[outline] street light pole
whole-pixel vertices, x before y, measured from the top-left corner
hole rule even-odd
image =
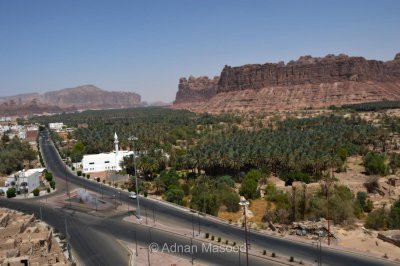
[[[135,183],[137,199],[138,217],[139,221],[141,219],[140,210],[139,196],[138,189],[137,172],[136,166],[135,157],[134,140],[136,140],[139,138],[132,136],[127,139],[130,141],[132,141],[133,159],[134,168],[135,176]]]
[[[245,229],[245,234],[246,252],[246,264],[247,266],[249,265],[248,254],[248,245],[247,232],[247,228],[246,211],[246,206],[250,205],[249,204],[249,202],[243,197],[241,197],[241,199],[239,203],[239,205],[243,206],[244,225]]]

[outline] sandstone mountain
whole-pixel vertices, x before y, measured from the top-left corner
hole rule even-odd
[[[56,113],[66,111],[71,111],[93,109],[124,108],[137,106],[140,102],[141,98],[138,94],[131,92],[114,92],[106,91],[92,85],[85,85],[74,88],[71,88],[48,92],[43,94],[34,93],[17,95],[6,97],[0,97],[0,116],[13,116],[33,114],[52,113]]]
[[[310,108],[321,108],[333,105],[338,105],[387,100],[400,100],[400,54],[397,54],[393,60],[386,62],[374,60],[367,60],[362,57],[351,57],[342,54],[337,56],[333,55],[328,55],[322,58],[316,58],[309,56],[303,56],[296,61],[260,64],[247,65],[236,67],[225,66],[220,76],[211,80],[206,77],[184,79],[180,79],[179,87],[173,107],[187,109],[198,112],[216,112],[238,110],[286,110]]]

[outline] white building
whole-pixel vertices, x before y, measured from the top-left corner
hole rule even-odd
[[[133,155],[133,151],[120,151],[118,147],[118,143],[119,143],[117,134],[115,133],[114,137],[115,151],[109,153],[105,153],[88,155],[84,155],[82,161],[82,166],[83,172],[88,173],[98,172],[102,172],[110,170],[118,171],[122,170],[120,164],[124,157],[128,156]]]
[[[34,189],[40,186],[40,178],[45,168],[37,168],[35,169],[23,170],[16,173],[11,176],[9,176],[5,182],[5,187],[7,188],[11,187],[15,188],[17,192],[20,191],[22,192],[25,188],[27,191],[27,193],[31,193]]]
[[[62,122],[60,123],[49,123],[49,128],[52,130],[59,130],[63,129],[64,124]]]

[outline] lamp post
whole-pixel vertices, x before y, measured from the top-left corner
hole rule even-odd
[[[135,183],[137,199],[138,217],[139,221],[141,218],[140,213],[140,209],[139,196],[138,189],[137,172],[135,160],[135,156],[134,141],[139,139],[136,137],[132,136],[127,139],[132,142],[133,158],[134,169],[135,175]]]
[[[246,211],[246,206],[250,205],[249,204],[249,202],[243,197],[241,197],[241,199],[239,203],[239,205],[243,206],[244,225],[245,229],[245,234],[246,252],[246,264],[247,266],[249,265],[248,256],[248,245],[247,232],[247,228]]]

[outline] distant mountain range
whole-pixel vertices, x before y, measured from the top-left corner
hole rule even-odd
[[[103,90],[93,85],[85,85],[82,86],[47,92],[43,94],[35,93],[22,94],[5,97],[0,97],[0,116],[19,116],[50,113],[57,113],[67,111],[71,111],[95,109],[126,108],[140,106],[141,104],[141,97],[139,94],[132,92],[109,91]]]
[[[236,67],[225,66],[220,75],[213,78],[203,77],[197,77],[181,78],[179,82],[179,88],[172,108],[187,109],[197,112],[205,112],[216,113],[224,111],[259,111],[290,110],[316,108],[322,108],[332,105],[342,106],[340,105],[389,100],[400,100],[400,52],[392,60],[385,62],[374,60],[368,60],[362,57],[351,57],[343,54],[337,55],[328,55],[322,58],[307,56],[302,56],[296,61],[260,64],[252,64]]]

